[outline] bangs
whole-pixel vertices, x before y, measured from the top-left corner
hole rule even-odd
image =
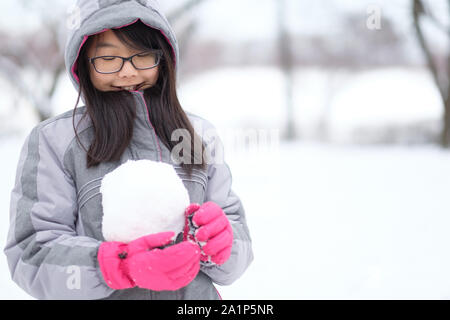
[[[138,50],[161,49],[158,43],[157,38],[155,33],[159,32],[159,30],[154,29],[146,25],[139,20],[131,25],[122,28],[116,29],[111,29],[122,43],[129,48]]]

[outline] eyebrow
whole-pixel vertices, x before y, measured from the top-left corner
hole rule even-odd
[[[96,47],[97,48],[107,48],[109,47],[116,48],[118,47],[110,43],[105,42],[101,42],[97,44]]]

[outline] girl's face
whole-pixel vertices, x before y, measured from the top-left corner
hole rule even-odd
[[[157,82],[159,67],[157,66],[151,69],[143,70],[139,70],[134,68],[130,61],[126,61],[119,72],[108,74],[102,74],[96,71],[92,63],[89,63],[90,75],[91,81],[95,88],[101,91],[114,91],[127,90],[132,91],[138,89],[143,90],[153,86]],[[100,34],[96,35],[92,43],[87,51],[88,57],[92,58],[100,56],[114,56],[129,57],[135,54],[143,52],[140,50],[130,48],[120,41],[113,31],[108,30]]]

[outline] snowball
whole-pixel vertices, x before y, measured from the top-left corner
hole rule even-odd
[[[148,160],[130,160],[105,175],[102,181],[100,189],[102,196],[103,213],[102,232],[106,241],[118,241],[127,243],[142,236],[154,233],[169,231],[173,231],[176,235],[182,231],[184,226],[184,211],[190,202],[189,195],[181,180],[171,165],[165,163]]]

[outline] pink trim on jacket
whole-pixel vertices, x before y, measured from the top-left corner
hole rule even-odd
[[[214,287],[220,299],[220,300],[224,300],[223,299],[220,294],[217,288],[215,287]]]

